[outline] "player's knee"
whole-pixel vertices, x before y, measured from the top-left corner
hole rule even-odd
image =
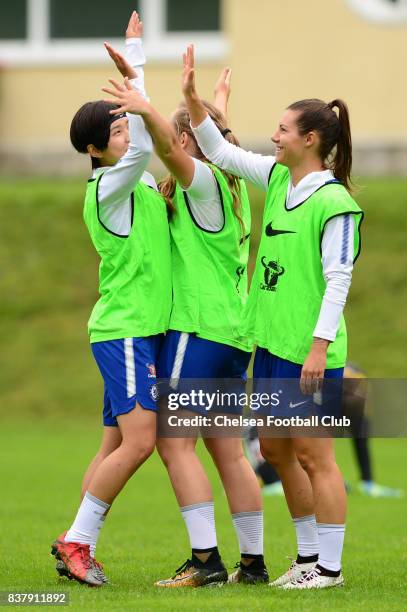
[[[119,447],[121,443],[121,440],[118,440],[116,444],[114,444],[102,447],[99,452],[103,460],[107,457]]]
[[[144,461],[150,457],[153,453],[155,448],[155,440],[152,436],[150,440],[144,440],[142,444],[140,446],[139,452],[141,460]]]
[[[317,463],[314,457],[309,453],[305,451],[297,452],[297,458],[302,468],[306,471],[309,476],[313,475],[317,470]]]
[[[334,467],[335,463],[334,459],[330,456],[324,456],[319,454],[315,454],[311,449],[301,449],[296,451],[297,458],[301,466],[307,473],[311,477],[317,474],[326,473],[328,474]]]
[[[115,445],[117,446],[109,446],[111,447],[103,446],[101,447],[95,457],[94,461],[98,463],[98,464],[102,462],[105,459],[121,445],[119,444]]]
[[[274,467],[277,469],[282,462],[282,458],[275,448],[270,444],[270,440],[264,439],[260,441],[260,451],[264,459]]]
[[[140,466],[142,464],[152,455],[154,448],[154,446],[144,444],[138,448],[138,452],[133,456],[133,461],[135,469],[136,468]]]
[[[332,461],[327,457],[321,457],[312,453],[312,451],[298,451],[297,454],[297,458],[299,462],[302,467],[307,473],[310,478],[316,474],[327,473],[331,470],[332,466]]]
[[[158,439],[156,445],[158,453],[162,461],[167,468],[173,465],[178,466],[187,462],[192,458],[195,453],[195,442],[191,439]]]
[[[163,463],[167,468],[171,460],[171,456],[172,456],[170,448],[165,445],[166,444],[157,443],[156,447],[159,455]]]
[[[185,448],[177,448],[173,445],[169,445],[158,443],[157,446],[157,450],[162,461],[167,468],[173,464],[178,462],[184,460],[184,456],[187,451]]]
[[[217,467],[219,468],[231,466],[232,467],[237,465],[241,461],[245,459],[243,447],[239,439],[239,443],[231,447],[230,445],[226,448],[222,448],[222,444],[213,444],[207,440],[205,440],[206,447]],[[215,441],[219,443],[219,440]]]
[[[241,474],[242,466],[242,462],[246,462],[247,460],[243,453],[236,452],[233,456],[229,456],[222,454],[216,454],[212,456],[214,463],[220,474],[225,474],[239,471]]]
[[[153,452],[155,447],[155,439],[147,439],[137,444],[131,444],[127,443],[125,446],[126,453],[129,464],[135,468],[135,469],[149,458]]]

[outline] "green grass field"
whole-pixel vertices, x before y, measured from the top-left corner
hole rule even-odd
[[[97,298],[97,261],[81,218],[84,180],[51,181],[0,182],[0,221],[3,233],[0,249],[0,337],[2,342],[0,438],[2,497],[0,508],[0,590],[69,591],[72,609],[210,610],[272,609],[279,606],[292,610],[322,610],[328,608],[351,610],[401,610],[406,608],[406,501],[371,500],[352,493],[344,560],[347,588],[317,593],[282,593],[263,587],[226,586],[221,589],[159,591],[152,586],[155,579],[168,576],[188,557],[187,539],[167,477],[155,455],[130,482],[114,506],[101,537],[98,553],[113,584],[98,591],[57,579],[48,547],[53,538],[69,525],[77,506],[81,476],[99,441],[102,383],[88,347],[86,324],[91,307]],[[407,314],[404,306],[407,298],[405,238],[407,234],[407,181],[395,179],[373,179],[363,182],[358,199],[366,213],[363,231],[363,251],[354,273],[354,280],[346,312],[350,341],[349,356],[373,377],[406,377]],[[276,575],[287,567],[286,554],[295,554],[294,537],[283,499],[266,500],[266,554],[271,575]],[[378,482],[407,489],[407,444],[402,440],[372,440]],[[219,543],[225,561],[230,569],[238,558],[237,545],[221,486],[212,466],[208,467],[214,486]],[[354,483],[357,479],[349,440],[338,443],[338,455],[347,478]],[[258,244],[262,196],[253,192],[254,223],[251,260]]]
[[[63,591],[70,594],[71,609],[102,610],[138,609],[143,610],[254,610],[283,608],[289,610],[325,610],[329,608],[348,610],[405,610],[406,586],[404,564],[406,559],[407,539],[405,528],[406,502],[398,500],[371,500],[354,493],[349,496],[350,508],[344,558],[346,588],[329,591],[299,593],[274,590],[264,585],[256,587],[233,585],[209,589],[158,589],[152,585],[155,579],[169,576],[187,557],[189,550],[186,532],[164,470],[156,454],[136,474],[115,503],[103,529],[97,555],[104,563],[111,585],[96,590],[59,578],[54,571],[54,558],[49,556],[49,544],[70,522],[76,510],[82,473],[98,443],[98,422],[87,419],[83,425],[62,419],[60,427],[41,421],[18,427],[10,424],[1,429],[1,479],[4,488],[0,510],[3,535],[0,552],[0,590],[27,591]],[[286,555],[295,554],[294,536],[283,498],[265,498],[265,552],[270,574],[276,575],[287,567]],[[378,479],[390,485],[407,487],[407,474],[402,467],[407,460],[405,440],[375,440]],[[220,482],[203,451],[214,488],[219,547],[225,562],[230,569],[238,559],[238,547]],[[338,443],[338,456],[347,478],[354,483],[357,479],[349,440]]]

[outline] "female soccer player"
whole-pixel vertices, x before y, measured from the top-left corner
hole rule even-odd
[[[342,314],[351,280],[352,267],[360,249],[359,232],[362,212],[349,194],[352,149],[348,110],[342,99],[327,103],[315,99],[299,101],[289,106],[272,138],[276,146],[276,157],[253,154],[226,142],[208,115],[196,92],[194,78],[194,53],[191,45],[187,52],[187,72],[184,93],[196,139],[205,156],[218,166],[231,173],[249,180],[267,191],[261,240],[245,317],[247,328],[257,346],[254,368],[254,378],[299,378],[303,392],[311,393],[318,379],[342,377],[346,358],[346,330]],[[335,460],[332,438],[298,437],[283,439],[262,437],[261,448],[264,456],[278,471],[297,533],[298,557],[286,573],[271,584],[288,589],[321,588],[342,585],[341,560],[345,528],[346,496],[343,480]]]
[[[144,172],[152,151],[152,142],[141,117],[109,114],[114,105],[100,101],[84,104],[73,118],[70,134],[72,143],[76,150],[90,155],[93,171],[85,197],[84,218],[94,245],[101,259],[99,274],[100,298],[93,309],[88,325],[93,354],[104,380],[104,434],[101,449],[85,476],[86,491],[75,519],[68,531],[60,536],[53,544],[53,552],[64,565],[63,571],[78,581],[98,586],[106,582],[102,569],[93,557],[99,532],[110,506],[129,478],[154,450],[156,429],[156,361],[163,335],[168,328],[172,297],[170,240],[165,199],[158,193],[154,180]],[[139,82],[134,85],[142,88],[142,67],[144,61],[140,39],[142,24],[134,12],[127,31],[128,44],[139,58]]]
[[[251,354],[251,346],[238,330],[247,290],[248,235],[250,231],[250,209],[244,183],[208,164],[198,147],[192,133],[187,109],[183,105],[173,114],[171,126],[141,97],[128,86],[124,87],[111,80],[116,89],[103,89],[120,105],[113,115],[124,111],[141,115],[154,141],[157,153],[172,174],[161,186],[161,192],[172,201],[175,209],[170,221],[172,244],[173,287],[174,294],[170,326],[159,359],[159,377],[169,379],[244,378]],[[195,451],[196,438],[160,438],[157,443],[159,453],[166,466],[188,530],[192,551],[192,558],[178,569],[174,578],[159,581],[156,586],[167,587],[197,586],[227,580],[227,573],[218,552],[214,516],[214,505],[209,481]],[[241,550],[241,561],[233,580],[245,582],[267,582],[268,577],[263,558],[263,520],[260,488],[254,473],[243,452],[241,439],[237,438],[208,438],[204,440],[220,474],[226,492]],[[224,134],[228,133],[224,116],[212,105],[205,103],[206,110]]]

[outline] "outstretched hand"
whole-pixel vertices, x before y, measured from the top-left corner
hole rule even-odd
[[[197,126],[204,120],[207,115],[207,112],[196,90],[195,83],[194,50],[194,45],[188,45],[186,52],[183,55],[182,89],[190,117],[192,127],[193,126]]]
[[[143,23],[144,22],[140,21],[138,13],[135,11],[133,11],[129,20],[126,31],[126,38],[141,38],[143,33]]]
[[[216,82],[214,92],[214,106],[220,110],[227,119],[228,101],[230,96],[231,90],[231,78],[232,72],[231,68],[226,67],[222,71]]]
[[[231,92],[231,83],[232,69],[227,67],[222,70],[222,71],[216,82],[215,86],[214,91],[215,98],[221,95],[225,97],[227,102]]]
[[[114,79],[109,79],[109,81],[114,88],[114,89],[105,87],[101,90],[113,97],[110,99],[106,99],[105,102],[117,104],[119,108],[110,110],[110,114],[115,115],[120,114],[125,112],[142,115],[146,112],[149,106],[147,101],[135,90],[131,86],[127,77],[126,76],[123,86]]]
[[[190,97],[196,94],[195,82],[194,55],[194,46],[191,44],[190,46],[189,44],[185,53],[183,53],[183,61],[182,84],[182,91],[185,97]]]
[[[130,64],[122,54],[112,47],[109,43],[105,42],[104,45],[109,55],[114,62],[117,68],[124,78],[125,77],[132,79],[137,78],[137,72]]]

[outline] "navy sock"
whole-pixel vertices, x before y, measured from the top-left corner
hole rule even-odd
[[[191,561],[195,567],[208,567],[217,566],[221,563],[221,559],[217,546],[212,548],[204,549],[192,549],[192,556]],[[208,559],[204,562],[199,559],[195,554],[201,554],[204,553],[210,553]]]
[[[298,554],[297,557],[296,562],[299,564],[315,562],[319,561],[318,560],[319,555],[317,554],[310,556],[302,556]]]
[[[319,570],[321,575],[331,577],[338,577],[340,574],[340,570],[336,571],[329,570],[317,564],[315,569],[317,569]]]

